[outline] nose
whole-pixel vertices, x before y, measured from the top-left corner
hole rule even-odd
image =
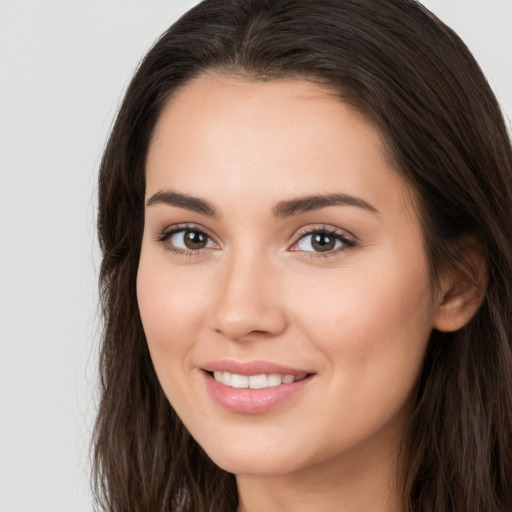
[[[240,257],[233,255],[230,262],[226,262],[222,273],[222,277],[211,313],[210,325],[215,331],[232,340],[241,342],[253,339],[272,338],[282,333],[287,328],[287,319],[284,308],[279,299],[279,272],[263,259],[254,256]]]

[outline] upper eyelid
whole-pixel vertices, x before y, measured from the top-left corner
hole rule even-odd
[[[203,233],[216,242],[214,243],[219,243],[216,237],[212,234],[210,230],[203,226],[199,224],[193,223],[179,223],[164,227],[163,229],[157,231],[156,238],[159,239],[163,236],[168,236],[172,234],[177,233],[181,231],[188,231],[186,230],[195,231],[199,231]]]
[[[338,236],[342,238],[347,238],[355,242],[357,239],[353,234],[346,230],[332,226],[328,225],[315,225],[311,226],[307,226],[297,231],[295,237],[295,243],[303,236],[315,233],[321,233],[323,232]]]

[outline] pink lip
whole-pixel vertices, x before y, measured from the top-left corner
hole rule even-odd
[[[262,360],[242,361],[227,360],[218,360],[206,363],[200,367],[202,369],[209,372],[218,371],[224,371],[241,375],[254,375],[275,373],[285,375],[292,375],[296,376],[306,374],[314,373],[314,372],[302,369],[298,369],[280,364]]]
[[[309,372],[269,362],[259,361],[242,362],[223,360],[209,363],[202,366],[202,372],[206,387],[215,402],[231,412],[246,414],[254,414],[263,413],[283,403],[293,396],[307,388],[315,376]],[[246,389],[233,388],[216,381],[208,372],[225,371],[242,375],[256,375],[264,373],[278,373],[284,375],[309,375],[305,378],[289,384],[282,384],[278,386],[261,389]]]

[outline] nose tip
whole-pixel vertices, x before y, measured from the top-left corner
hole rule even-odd
[[[234,341],[248,341],[252,339],[270,338],[279,334],[284,330],[284,323],[277,315],[268,313],[250,314],[241,314],[232,312],[222,314],[217,317],[217,323],[216,332]]]
[[[271,273],[262,271],[262,269],[249,268],[238,265],[236,269],[232,269],[225,277],[214,304],[211,317],[211,325],[216,332],[234,341],[247,341],[251,339],[271,338],[280,334],[286,329],[287,321],[283,305],[279,301],[275,279]]]

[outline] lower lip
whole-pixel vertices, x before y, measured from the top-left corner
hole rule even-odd
[[[247,414],[254,414],[263,413],[283,403],[293,396],[302,391],[309,385],[312,379],[313,374],[299,381],[263,389],[237,388],[230,387],[218,382],[208,372],[203,372],[207,388],[216,403],[233,412]]]

